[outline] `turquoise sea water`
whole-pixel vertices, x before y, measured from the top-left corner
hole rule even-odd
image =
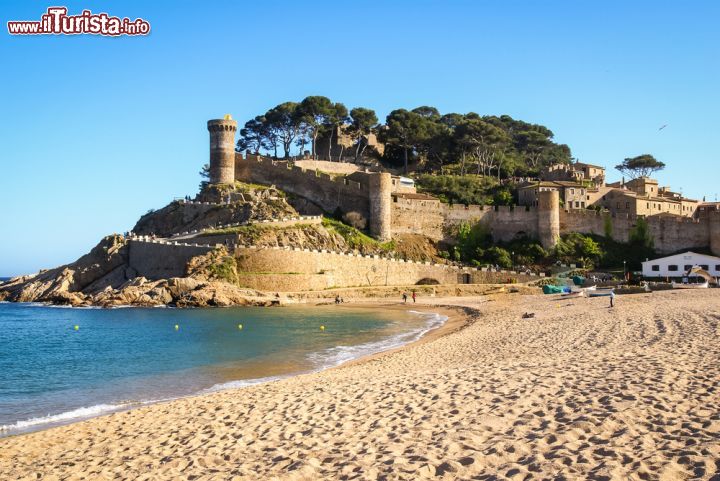
[[[34,304],[0,303],[0,435],[14,434],[161,400],[231,387],[240,387],[292,374],[330,367],[355,358],[395,347],[419,338],[426,331],[441,324],[445,318],[429,313],[329,306],[312,307],[197,309],[137,308],[104,309],[52,307]]]

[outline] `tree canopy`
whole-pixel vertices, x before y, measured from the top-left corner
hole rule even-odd
[[[386,116],[384,123],[379,123],[375,110],[365,107],[355,107],[349,110],[344,104],[322,96],[309,96],[298,102],[284,102],[249,120],[241,130],[237,146],[239,151],[245,150],[288,158],[294,155],[303,155],[308,144],[313,158],[331,159],[333,139],[339,129],[352,139],[352,150],[347,154],[357,162],[366,153],[368,134],[376,134],[379,141],[384,144],[384,152],[380,160],[388,166],[402,167],[404,172],[435,173],[465,176],[469,174],[492,176],[500,180],[509,177],[534,176],[545,166],[555,163],[569,163],[572,159],[569,147],[555,142],[553,132],[547,127],[518,120],[506,115],[481,115],[475,112],[442,114],[436,107],[425,105],[411,109],[401,108],[393,110]],[[318,153],[316,146],[320,137],[328,140],[328,149]]]
[[[630,158],[625,158],[623,162],[615,167],[620,172],[632,178],[647,177],[651,176],[655,172],[659,171],[665,168],[665,164],[657,160],[650,154],[644,154],[642,155]]]

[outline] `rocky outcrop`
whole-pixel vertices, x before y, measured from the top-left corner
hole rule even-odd
[[[113,235],[106,237],[87,254],[83,256],[74,263],[43,271],[37,274],[15,278],[0,286],[0,299],[19,302],[68,300],[62,303],[73,303],[67,293],[84,291],[88,286],[95,285],[97,289],[107,285],[107,277],[119,269],[123,272],[127,265],[127,246],[125,241],[121,236]]]
[[[156,235],[164,238],[179,233],[210,228],[215,226],[261,220],[271,220],[280,218],[297,216],[298,212],[288,204],[284,197],[274,196],[265,191],[247,189],[244,194],[237,190],[221,199],[216,199],[209,203],[188,203],[181,201],[175,201],[159,210],[151,211],[141,217],[134,227],[133,232],[140,235]]]

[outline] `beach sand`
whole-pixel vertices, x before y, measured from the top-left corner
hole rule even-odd
[[[661,479],[720,479],[720,290],[672,291],[617,297],[616,308],[608,309],[608,298],[561,300],[547,296],[500,295],[489,298],[419,299],[418,307],[459,305],[463,310],[451,310],[452,325],[422,341],[393,352],[318,373],[298,376],[272,383],[167,402],[34,433],[0,439],[0,479],[445,479]],[[535,312],[535,318],[521,319],[523,312]]]

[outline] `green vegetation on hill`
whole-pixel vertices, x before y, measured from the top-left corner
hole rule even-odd
[[[501,184],[495,179],[490,177],[474,175],[437,175],[423,174],[415,177],[418,190],[438,197],[443,202],[456,204],[501,205],[511,205],[515,203],[513,193],[514,185]]]
[[[622,243],[602,236],[571,233],[562,236],[555,248],[547,252],[536,240],[526,237],[519,237],[509,242],[493,242],[488,229],[480,223],[474,224],[462,223],[454,235],[458,243],[446,254],[456,260],[475,265],[496,264],[504,268],[510,268],[514,266],[548,265],[559,261],[566,264],[574,263],[586,268],[600,267],[605,268],[615,268],[623,266],[624,261],[628,269],[638,270],[643,259],[655,256],[648,232],[639,223],[632,233],[630,242]]]
[[[393,241],[383,243],[376,240],[361,231],[338,220],[328,217],[323,217],[322,225],[330,232],[336,233],[342,237],[350,248],[362,251],[369,251],[390,252],[396,247]]]

